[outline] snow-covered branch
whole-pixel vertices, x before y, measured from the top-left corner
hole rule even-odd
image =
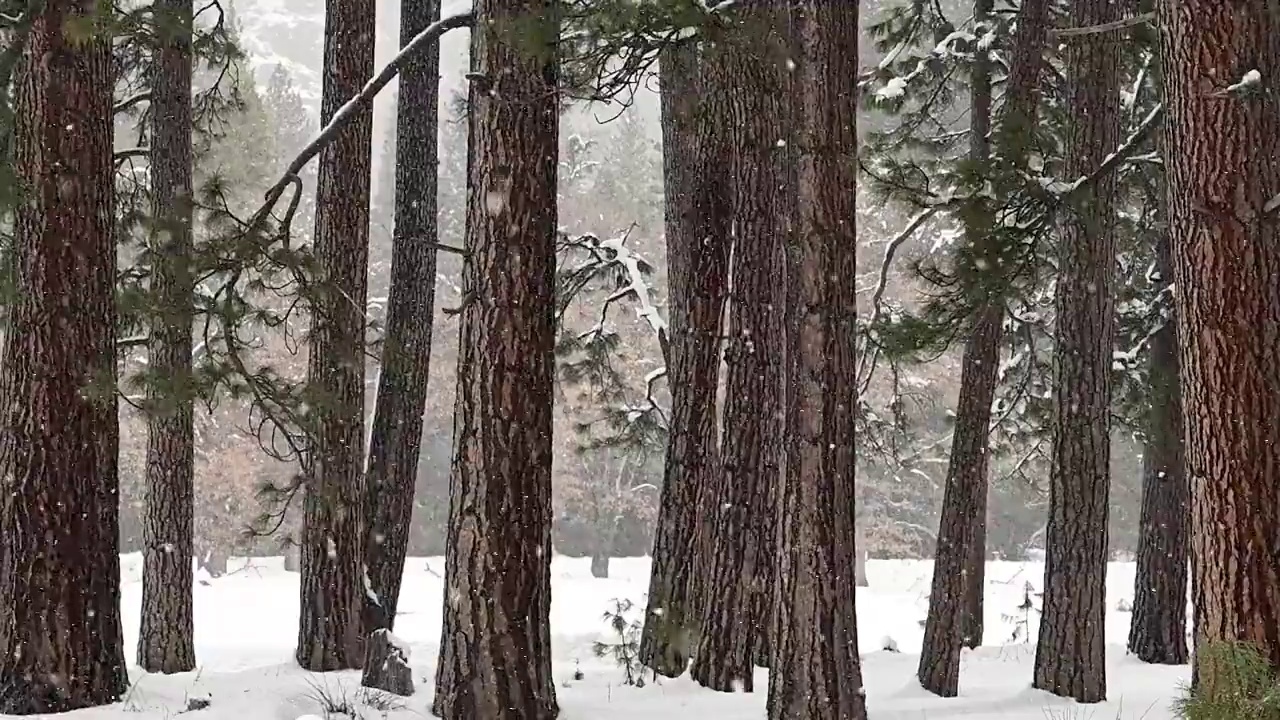
[[[443,34],[450,30],[472,26],[473,16],[471,12],[463,12],[446,17],[431,24],[414,37],[378,74],[367,82],[360,92],[342,105],[325,126],[299,153],[286,169],[280,179],[267,193],[264,204],[254,216],[254,225],[272,211],[285,190],[299,174],[304,166],[320,153],[322,149],[335,140],[341,131],[363,112],[371,111],[374,97],[396,77],[406,64],[435,44]]]

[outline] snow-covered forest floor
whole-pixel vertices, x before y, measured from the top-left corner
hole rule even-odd
[[[348,702],[363,720],[428,718],[440,625],[443,558],[409,558],[395,634],[411,646],[418,695],[389,703],[362,696],[357,671],[318,675],[300,670],[290,659],[296,639],[298,574],[284,571],[281,558],[232,560],[232,574],[215,580],[204,578],[195,587],[195,636],[199,670],[176,676],[148,675],[134,668],[130,695],[118,705],[73,713],[78,720],[168,719],[185,712],[191,720],[294,720],[307,715],[326,717],[326,705]],[[1037,617],[1034,610],[1023,610],[1026,586],[1041,587],[1043,567],[1037,563],[992,562],[987,567],[985,647],[963,658],[960,698],[943,700],[925,694],[914,680],[929,582],[929,561],[870,561],[868,568],[870,587],[858,589],[858,620],[870,717],[876,720],[1025,718],[1029,720],[1167,720],[1173,717],[1169,707],[1190,675],[1187,667],[1152,667],[1124,655],[1135,566],[1131,563],[1111,563],[1108,578],[1108,703],[1082,707],[1030,689]],[[630,617],[639,619],[648,580],[648,559],[614,559],[610,579],[591,578],[588,560],[557,557],[553,564],[552,624],[554,667],[563,720],[743,720],[763,718],[767,673],[758,671],[756,693],[728,695],[705,690],[686,678],[650,682],[641,688],[624,686],[624,670],[611,659],[596,658],[593,645],[621,640],[602,617],[624,599],[636,602]],[[126,647],[135,647],[141,587],[141,556],[122,558]]]

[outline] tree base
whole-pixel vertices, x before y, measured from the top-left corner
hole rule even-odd
[[[611,558],[607,555],[593,555],[591,558],[591,574],[594,578],[601,579],[606,579],[609,577],[610,563]]]
[[[389,631],[383,629],[372,632],[367,643],[361,686],[380,690],[397,695],[406,697],[414,695],[414,685],[407,650],[396,642]]]

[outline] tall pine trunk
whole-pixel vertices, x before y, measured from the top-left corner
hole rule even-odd
[[[68,29],[84,24],[98,8],[91,0],[46,0],[32,27],[16,84],[15,164],[25,194],[16,208],[13,243],[17,276],[0,369],[0,503],[0,677],[0,714],[46,714],[108,704],[119,700],[128,688],[120,613],[117,456],[119,440],[116,393],[114,284],[116,273],[112,148],[113,84],[110,40],[103,34],[69,36]]]
[[[1111,369],[1115,329],[1114,294],[1116,257],[1113,212],[1116,190],[1115,174],[1107,173],[1081,192],[1063,212],[1055,303],[1054,403],[1044,593],[1032,686],[1086,704],[1106,699],[1105,637],[1110,467]],[[1120,38],[1112,34],[1093,34],[1070,40],[1067,49],[1067,106],[1069,121],[1064,178],[1078,178],[1093,172],[1118,147],[1120,130],[1119,59]],[[1118,4],[1112,0],[1072,0],[1071,23],[1080,28],[1114,21]]]
[[[788,249],[787,278],[787,468],[781,490],[778,537],[781,546],[776,599],[775,654],[770,677],[768,712],[769,720],[865,720],[867,715],[857,643],[854,568],[855,469],[856,357],[856,150],[855,82],[857,71],[858,2],[798,0],[791,3],[796,46],[793,101],[798,151],[796,234]]]
[[[961,647],[981,645],[981,595],[984,589],[985,523],[991,409],[998,383],[998,365],[1004,306],[996,281],[987,279],[989,296],[980,308],[964,350],[960,391],[940,524],[924,642],[916,676],[925,690],[950,698],[958,693]],[[1017,169],[1025,159],[1038,113],[1039,78],[1048,25],[1047,0],[1024,0],[1019,11],[1004,105],[993,140],[1010,166]],[[982,205],[967,213],[966,254],[958,259],[959,271],[970,275],[972,280],[1000,273],[1002,248],[991,237],[990,206]],[[971,156],[977,172],[993,173],[993,185],[1002,196],[1016,190],[1018,175],[1007,168],[989,168],[990,147],[985,147],[977,132],[984,131],[981,101],[985,98],[989,117],[990,69],[979,68],[975,75]],[[981,0],[974,6],[978,14],[991,9],[991,3]]]
[[[1267,0],[1220,3],[1207,0],[1164,0],[1160,5],[1162,72],[1166,96],[1165,140],[1168,208],[1173,255],[1187,473],[1192,486],[1191,551],[1197,651],[1206,643],[1239,642],[1251,644],[1280,668],[1280,560],[1274,543],[1280,523],[1280,358],[1280,245],[1273,205],[1280,194],[1280,157],[1270,151],[1280,133],[1280,117],[1275,98],[1276,79],[1280,77],[1280,20]],[[1201,683],[1216,669],[1196,663]]]
[[[152,128],[150,167],[154,232],[152,291],[160,310],[151,317],[148,369],[156,375],[149,382],[146,493],[143,522],[144,558],[140,627],[137,654],[138,664],[148,671],[170,673],[190,671],[195,668],[193,604],[194,448],[192,365],[193,281],[189,265],[192,251],[192,0],[159,0],[154,9],[159,44],[151,100]]]
[[[401,71],[398,90],[395,171],[395,205],[390,284],[385,337],[371,437],[366,484],[366,531],[365,560],[370,581],[377,598],[366,621],[365,632],[393,628],[405,562],[420,450],[428,383],[435,293],[437,226],[437,152],[439,44],[412,59]],[[407,45],[418,33],[440,17],[440,0],[401,0],[401,47]]]
[[[443,627],[433,712],[446,720],[548,720],[559,715],[551,672],[550,611],[552,420],[554,366],[558,127],[558,62],[552,45],[558,30],[556,0],[477,0],[471,40],[472,81],[469,102],[468,206],[460,341]]]
[[[768,656],[776,557],[776,502],[781,470],[783,427],[782,393],[785,296],[783,282],[785,239],[790,211],[786,137],[790,131],[782,123],[790,39],[785,6],[753,0],[737,13],[738,23],[714,46],[716,77],[727,96],[727,139],[732,149],[729,166],[728,201],[733,220],[726,391],[723,420],[723,484],[715,499],[716,510],[710,561],[706,569],[712,591],[706,594],[699,644],[691,673],[700,684],[721,691],[752,691],[755,663]]]
[[[1178,339],[1175,318],[1171,317],[1150,341],[1149,376],[1149,401],[1143,462],[1141,518],[1132,616],[1127,648],[1145,663],[1186,664],[1189,658],[1186,637],[1188,554],[1189,489],[1184,468],[1181,390],[1179,386]],[[1161,290],[1169,293],[1173,277],[1172,250],[1167,232],[1161,235],[1157,245],[1157,269]]]
[[[301,548],[300,623],[296,660],[306,670],[323,671],[360,667],[363,661],[364,559],[365,550],[363,477],[364,409],[364,369],[370,181],[371,117],[363,112],[321,152],[318,179],[315,248],[321,278],[312,307],[312,332],[307,380],[313,394],[314,442],[308,461]],[[372,74],[375,24],[374,0],[327,0],[321,123],[327,123],[344,103],[357,94]]]
[[[720,141],[723,94],[703,78],[709,61],[693,43],[665,48],[660,57],[660,80],[671,339],[669,345],[668,376],[672,400],[672,418],[655,539],[646,617],[639,650],[641,662],[660,674],[673,678],[686,671],[701,627],[702,590],[706,583],[700,575],[706,555],[710,522],[699,509],[714,503],[719,492],[720,464],[717,433],[717,402],[722,324],[728,284],[728,209],[724,195],[723,150]]]

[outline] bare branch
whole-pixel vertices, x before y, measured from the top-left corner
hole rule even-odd
[[[150,91],[142,91],[129,96],[115,103],[113,110],[114,114],[120,114],[129,111],[141,103],[150,101],[152,96]]]
[[[1093,26],[1069,28],[1050,30],[1050,36],[1056,39],[1074,38],[1099,34],[1125,29],[1133,26],[1155,22],[1157,14],[1154,10],[1134,16]]]

